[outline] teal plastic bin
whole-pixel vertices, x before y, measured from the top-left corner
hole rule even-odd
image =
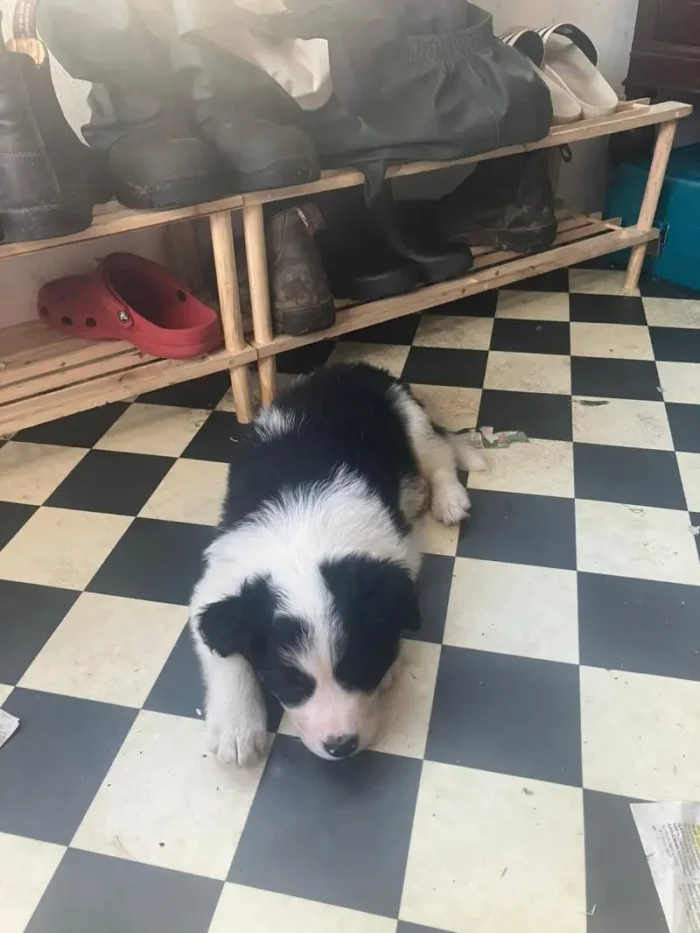
[[[674,149],[671,155],[654,224],[660,229],[659,255],[646,257],[645,272],[657,278],[700,291],[700,143]],[[650,166],[649,160],[619,164],[614,173],[609,189],[604,216],[610,218],[621,217],[624,226],[634,225],[637,220]],[[625,266],[630,251],[615,253],[610,259],[615,265]]]

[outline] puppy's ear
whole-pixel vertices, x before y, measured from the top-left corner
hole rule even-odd
[[[398,634],[403,630],[417,631],[420,627],[420,617],[415,585],[407,570],[392,562],[356,555],[322,565],[322,573],[331,592],[338,612],[342,618],[354,621],[356,626],[376,628],[378,624],[389,634]]]
[[[254,654],[264,648],[265,630],[273,615],[275,607],[275,596],[266,579],[259,578],[245,583],[238,595],[230,596],[209,605],[200,613],[197,627],[207,647],[224,658],[239,653],[250,660]]]

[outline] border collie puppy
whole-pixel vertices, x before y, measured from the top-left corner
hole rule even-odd
[[[224,761],[248,764],[266,749],[267,737],[262,685],[278,698],[308,749],[326,759],[346,758],[371,744],[379,724],[379,691],[392,677],[402,630],[418,630],[419,614],[414,582],[421,562],[409,525],[429,503],[433,516],[448,525],[460,522],[468,514],[469,498],[457,475],[458,468],[481,469],[480,456],[459,438],[434,424],[408,388],[382,370],[361,364],[330,366],[297,383],[257,416],[250,439],[239,443],[235,465],[231,466],[219,535],[205,553],[205,568],[191,599],[191,625],[206,687],[206,719],[211,749]]]

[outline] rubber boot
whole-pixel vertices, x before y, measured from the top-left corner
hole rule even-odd
[[[314,204],[302,204],[278,211],[269,221],[267,238],[270,294],[274,319],[279,333],[299,336],[329,327],[335,322],[335,307],[328,280],[314,236],[322,221],[320,213]]]
[[[555,201],[549,174],[547,149],[480,162],[474,173],[438,204],[438,232],[450,241],[523,253],[536,252],[550,247],[556,238],[557,226],[554,207]]]
[[[47,63],[38,66],[28,55],[10,51],[0,42],[0,212],[5,241],[17,242],[49,238],[76,233],[90,226],[99,182],[99,169],[87,147],[83,146],[67,125],[55,96]]]

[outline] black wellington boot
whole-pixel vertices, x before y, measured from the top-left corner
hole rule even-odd
[[[335,320],[335,306],[319,249],[313,237],[322,224],[322,217],[314,204],[303,204],[280,210],[274,214],[268,224],[268,258],[270,291],[273,314],[279,333],[298,336],[331,326]]]
[[[65,123],[54,93],[48,100],[41,97],[51,76],[28,55],[10,51],[0,42],[0,213],[5,240],[16,242],[49,238],[78,232],[91,225],[96,192],[87,180],[92,174],[92,157]]]
[[[438,231],[451,242],[462,242],[472,246],[486,246],[523,253],[532,253],[550,247],[556,238],[555,200],[548,169],[548,156],[546,150],[517,154],[512,156],[481,162],[470,176],[452,192],[441,200],[438,206]]]

